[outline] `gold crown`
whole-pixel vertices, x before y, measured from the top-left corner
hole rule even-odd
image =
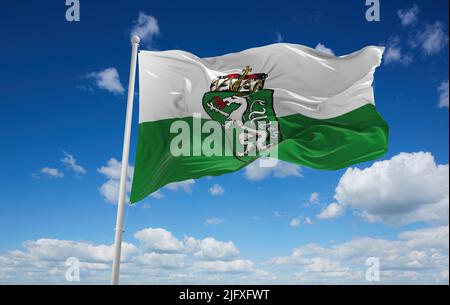
[[[217,91],[243,92],[251,93],[263,89],[265,81],[268,75],[264,73],[249,74],[252,70],[251,66],[247,66],[242,70],[242,74],[229,74],[224,76],[220,76],[213,80],[210,87],[210,92]]]

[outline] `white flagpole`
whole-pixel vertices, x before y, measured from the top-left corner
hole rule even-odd
[[[140,39],[137,35],[131,38],[132,47],[132,51],[129,80],[127,106],[123,146],[121,170],[117,215],[115,232],[114,256],[113,260],[111,284],[116,286],[119,282],[119,276],[121,256],[122,236],[123,233],[124,211],[126,195],[126,186],[129,155],[132,117],[135,82],[135,78],[137,61],[137,56]]]

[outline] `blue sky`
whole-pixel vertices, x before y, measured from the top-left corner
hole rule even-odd
[[[162,198],[150,197],[134,207],[127,207],[125,241],[129,243],[123,281],[143,283],[331,283],[336,282],[365,283],[366,257],[379,257],[383,283],[448,283],[448,12],[448,1],[381,1],[381,22],[367,22],[365,1],[277,1],[251,1],[239,6],[240,11],[226,4],[216,7],[210,2],[162,1],[81,1],[81,21],[67,23],[65,0],[24,3],[19,1],[3,4],[0,13],[0,68],[1,141],[0,160],[4,161],[0,175],[0,283],[66,283],[64,262],[70,256],[79,257],[82,263],[81,283],[108,283],[111,247],[117,206],[107,201],[115,196],[117,166],[112,159],[120,160],[123,130],[130,55],[130,33],[137,28],[145,34],[140,48],[158,50],[183,49],[201,57],[214,56],[278,42],[299,43],[344,56],[367,45],[386,45],[384,60],[375,77],[376,106],[390,126],[389,151],[381,163],[370,162],[353,166],[362,170],[319,171],[283,163],[268,173],[252,167],[222,177],[206,178],[160,190]],[[138,117],[136,100],[134,113],[130,165],[134,164]]]

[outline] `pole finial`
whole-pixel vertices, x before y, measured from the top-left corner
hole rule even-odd
[[[133,44],[139,44],[140,42],[140,37],[136,35],[133,35],[131,38],[132,45]]]

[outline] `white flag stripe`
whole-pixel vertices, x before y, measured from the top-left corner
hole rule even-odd
[[[242,73],[242,69],[249,65],[252,69],[252,73],[264,73],[269,74],[264,87],[274,90],[274,108],[278,117],[299,113],[312,118],[321,119],[331,118],[344,114],[374,101],[372,83],[375,69],[380,65],[384,47],[367,47],[350,55],[339,57],[332,56],[301,45],[287,44],[282,43],[247,50],[222,56],[202,59],[190,53],[182,51],[165,51],[161,52],[141,51],[139,55],[140,105],[139,123],[175,118],[188,117],[200,112],[205,119],[209,117],[202,106],[203,95],[210,90],[210,84],[216,77],[234,73]]]

